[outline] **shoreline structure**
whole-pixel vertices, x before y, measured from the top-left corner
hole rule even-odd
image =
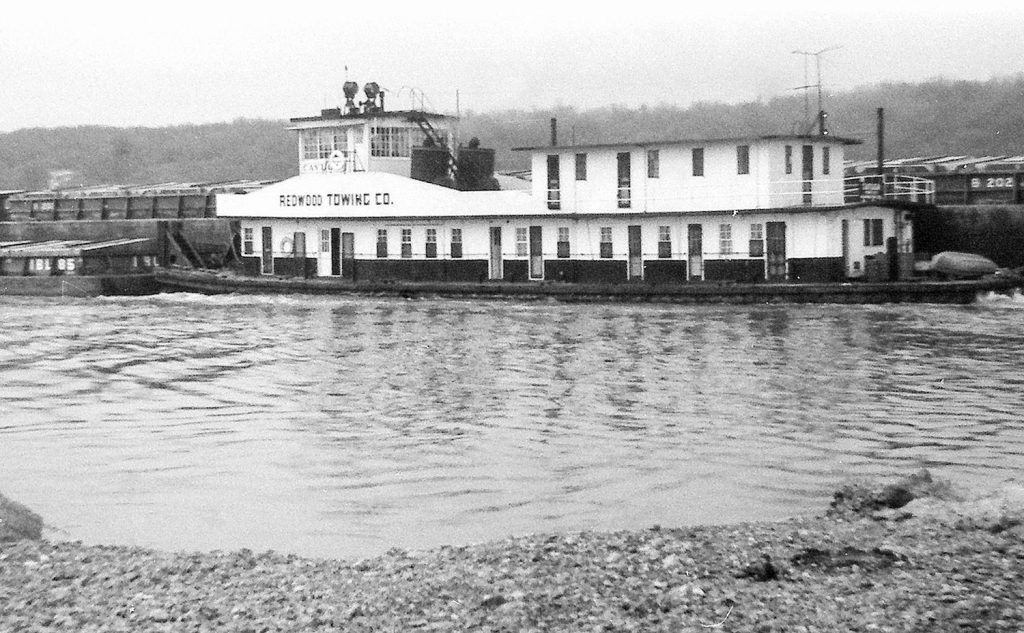
[[[770,522],[679,528],[654,527],[637,531],[536,534],[465,546],[445,546],[420,553],[394,549],[380,556],[357,561],[312,559],[272,552],[172,553],[140,548],[39,540],[39,519],[31,511],[0,496],[0,629],[8,631],[661,631],[1024,631],[1024,485],[1009,482],[984,496],[966,500],[924,472],[884,486],[852,484],[838,490],[825,516]]]

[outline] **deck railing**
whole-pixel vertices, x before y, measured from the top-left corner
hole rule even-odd
[[[900,174],[885,174],[881,176],[871,175],[849,177],[845,179],[844,200],[848,203],[883,200],[897,200],[933,204],[935,200],[935,182],[930,179]]]

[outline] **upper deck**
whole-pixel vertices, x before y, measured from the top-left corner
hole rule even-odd
[[[533,195],[549,209],[570,212],[686,212],[840,205],[844,203],[844,147],[860,140],[821,135],[774,135],[734,138],[662,141],[614,144],[528,147],[513,149],[532,152]]]

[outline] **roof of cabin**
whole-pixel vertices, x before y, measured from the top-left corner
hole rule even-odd
[[[291,123],[322,121],[334,121],[361,120],[385,117],[425,117],[439,119],[458,119],[455,116],[418,110],[387,110],[372,112],[360,112],[348,114],[342,114],[341,108],[323,110],[319,116],[297,117],[289,119]]]
[[[174,195],[206,195],[218,193],[244,192],[257,189],[277,181],[273,180],[236,180],[232,181],[198,182],[171,182],[144,184],[113,185],[109,184],[62,188],[54,190],[22,191],[13,192],[11,198],[20,199],[46,200],[50,199],[105,198]]]
[[[854,145],[864,143],[859,139],[827,135],[759,135],[719,138],[700,138],[640,141],[612,143],[565,145],[547,145],[511,148],[515,151],[551,151],[593,149],[633,148],[646,148],[658,146],[681,145],[719,144],[745,142],[781,140],[808,141],[821,141],[826,140],[845,145]]]
[[[128,247],[150,242],[150,238],[123,238],[111,240],[95,241],[71,240],[51,240],[39,242],[0,242],[0,256],[14,258],[51,257],[77,257],[90,252],[105,250],[116,251]]]
[[[979,157],[964,155],[939,155],[892,159],[885,159],[882,166],[886,169],[938,173],[973,173],[985,171],[1024,171],[1024,155],[992,155]],[[877,159],[852,161],[845,163],[845,169],[849,172],[860,174],[877,168]]]

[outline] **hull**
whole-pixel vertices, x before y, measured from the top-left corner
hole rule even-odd
[[[701,282],[678,284],[625,283],[619,284],[578,284],[551,282],[352,282],[339,279],[306,279],[275,277],[250,277],[230,273],[165,269],[155,272],[156,281],[163,291],[211,294],[351,294],[376,296],[547,299],[578,302],[597,301],[614,301],[717,304],[812,303],[868,304],[891,303],[932,303],[965,304],[974,302],[980,293],[1009,291],[1022,285],[1021,279],[995,278],[969,281],[857,283],[792,283],[720,284]]]
[[[63,296],[86,297],[106,295],[140,295],[155,294],[161,290],[153,274],[143,275],[114,275],[92,276],[88,275],[62,276],[0,276],[0,295],[43,296]]]

